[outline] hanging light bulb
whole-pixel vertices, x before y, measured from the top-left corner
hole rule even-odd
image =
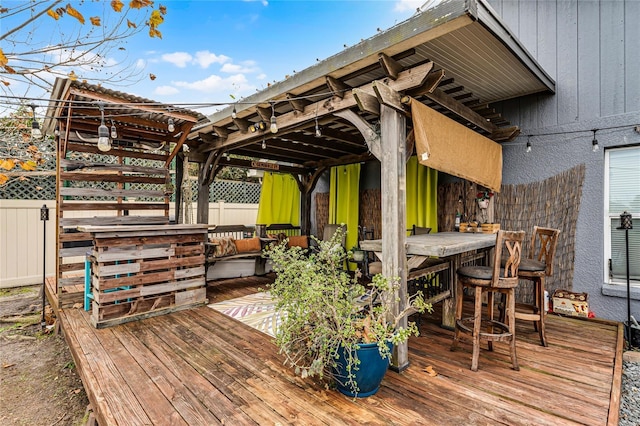
[[[263,150],[266,149],[267,145],[266,144],[266,140],[264,139],[263,138],[261,146]]]
[[[275,114],[274,101],[270,102],[272,110],[272,115],[270,119],[270,129],[271,133],[275,133],[274,134],[278,132],[277,122]]]
[[[318,138],[322,136],[321,130],[320,130],[317,118],[316,116],[315,125],[315,137],[319,137]]]
[[[168,123],[168,131],[170,132],[174,132],[175,130],[174,120],[171,118],[169,118]]]
[[[597,129],[592,129],[593,133],[592,148],[592,152],[596,152],[599,150],[599,146],[598,141],[596,138],[596,135]]]
[[[56,124],[54,131],[54,136],[58,137],[60,135],[60,131],[58,126]]]
[[[100,151],[106,152],[111,149],[111,143],[109,137],[109,129],[103,122],[98,128],[98,142],[97,146]]]
[[[115,125],[112,119],[111,123],[112,123],[110,130],[110,135],[111,139],[117,139],[118,135],[117,134],[117,130]]]
[[[530,141],[527,141],[526,146],[525,152],[528,153],[530,153],[532,149],[532,145]]]
[[[29,105],[32,109],[33,113],[32,124],[31,133],[31,137],[34,139],[38,139],[42,138],[42,133],[38,122],[36,119],[35,111],[36,105],[34,104]]]
[[[105,152],[109,151],[111,148],[111,142],[109,138],[109,128],[105,125],[104,120],[104,102],[97,102],[101,113],[101,124],[98,128],[98,142],[97,146],[100,151]]]
[[[233,109],[231,114],[231,118],[233,119],[237,118],[236,106],[234,104]]]

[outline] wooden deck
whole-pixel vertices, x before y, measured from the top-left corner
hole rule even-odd
[[[427,424],[440,425],[461,424],[617,425],[622,364],[622,329],[618,324],[565,318],[549,315],[547,323],[548,348],[541,347],[532,326],[519,323],[517,349],[521,371],[510,370],[508,347],[495,343],[495,353],[481,352],[479,372],[470,372],[471,346],[465,343],[456,353],[449,351],[453,333],[439,327],[437,314],[422,321],[422,336],[409,340],[411,367],[402,373],[388,372],[378,393],[371,397],[356,401],[296,377],[282,365],[281,358],[271,338],[208,307],[201,307],[99,330],[92,327],[88,314],[78,308],[58,311],[66,339],[100,425],[184,424],[189,425],[230,424],[353,424],[398,425]],[[208,289],[210,302],[219,301],[252,293],[266,282],[253,278],[226,281]],[[430,366],[439,374],[432,378],[425,369]]]

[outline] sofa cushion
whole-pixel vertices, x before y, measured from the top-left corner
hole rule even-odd
[[[293,247],[295,246],[300,247],[304,249],[308,248],[308,236],[304,235],[300,235],[302,236],[289,236],[288,239],[288,247]]]
[[[228,256],[237,254],[236,246],[232,237],[222,237],[218,238],[211,238],[210,242],[214,244],[213,257],[219,257]]]
[[[260,238],[256,237],[251,238],[241,239],[234,241],[236,247],[237,253],[260,252],[261,250],[261,243]]]

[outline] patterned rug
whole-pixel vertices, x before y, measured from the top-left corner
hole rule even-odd
[[[280,321],[280,317],[275,310],[275,302],[268,292],[260,292],[258,293],[207,305],[210,307],[259,331],[274,337],[277,326]]]

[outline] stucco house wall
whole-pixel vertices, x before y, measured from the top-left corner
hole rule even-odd
[[[519,184],[540,181],[583,163],[586,171],[576,233],[573,291],[589,293],[591,310],[599,317],[626,321],[626,286],[613,286],[605,283],[606,261],[604,253],[605,237],[604,212],[605,149],[640,144],[640,134],[633,129],[640,123],[640,27],[637,22],[640,12],[640,2],[632,0],[571,1],[561,0],[491,0],[490,4],[518,38],[556,82],[556,95],[534,95],[494,105],[507,119],[521,127],[522,133],[515,141],[503,145],[504,161],[503,184]],[[632,290],[632,314],[640,317],[640,286]],[[596,136],[601,150],[592,152],[593,129],[598,129]],[[532,146],[531,153],[524,152],[528,140]],[[637,219],[633,227],[640,227]]]

